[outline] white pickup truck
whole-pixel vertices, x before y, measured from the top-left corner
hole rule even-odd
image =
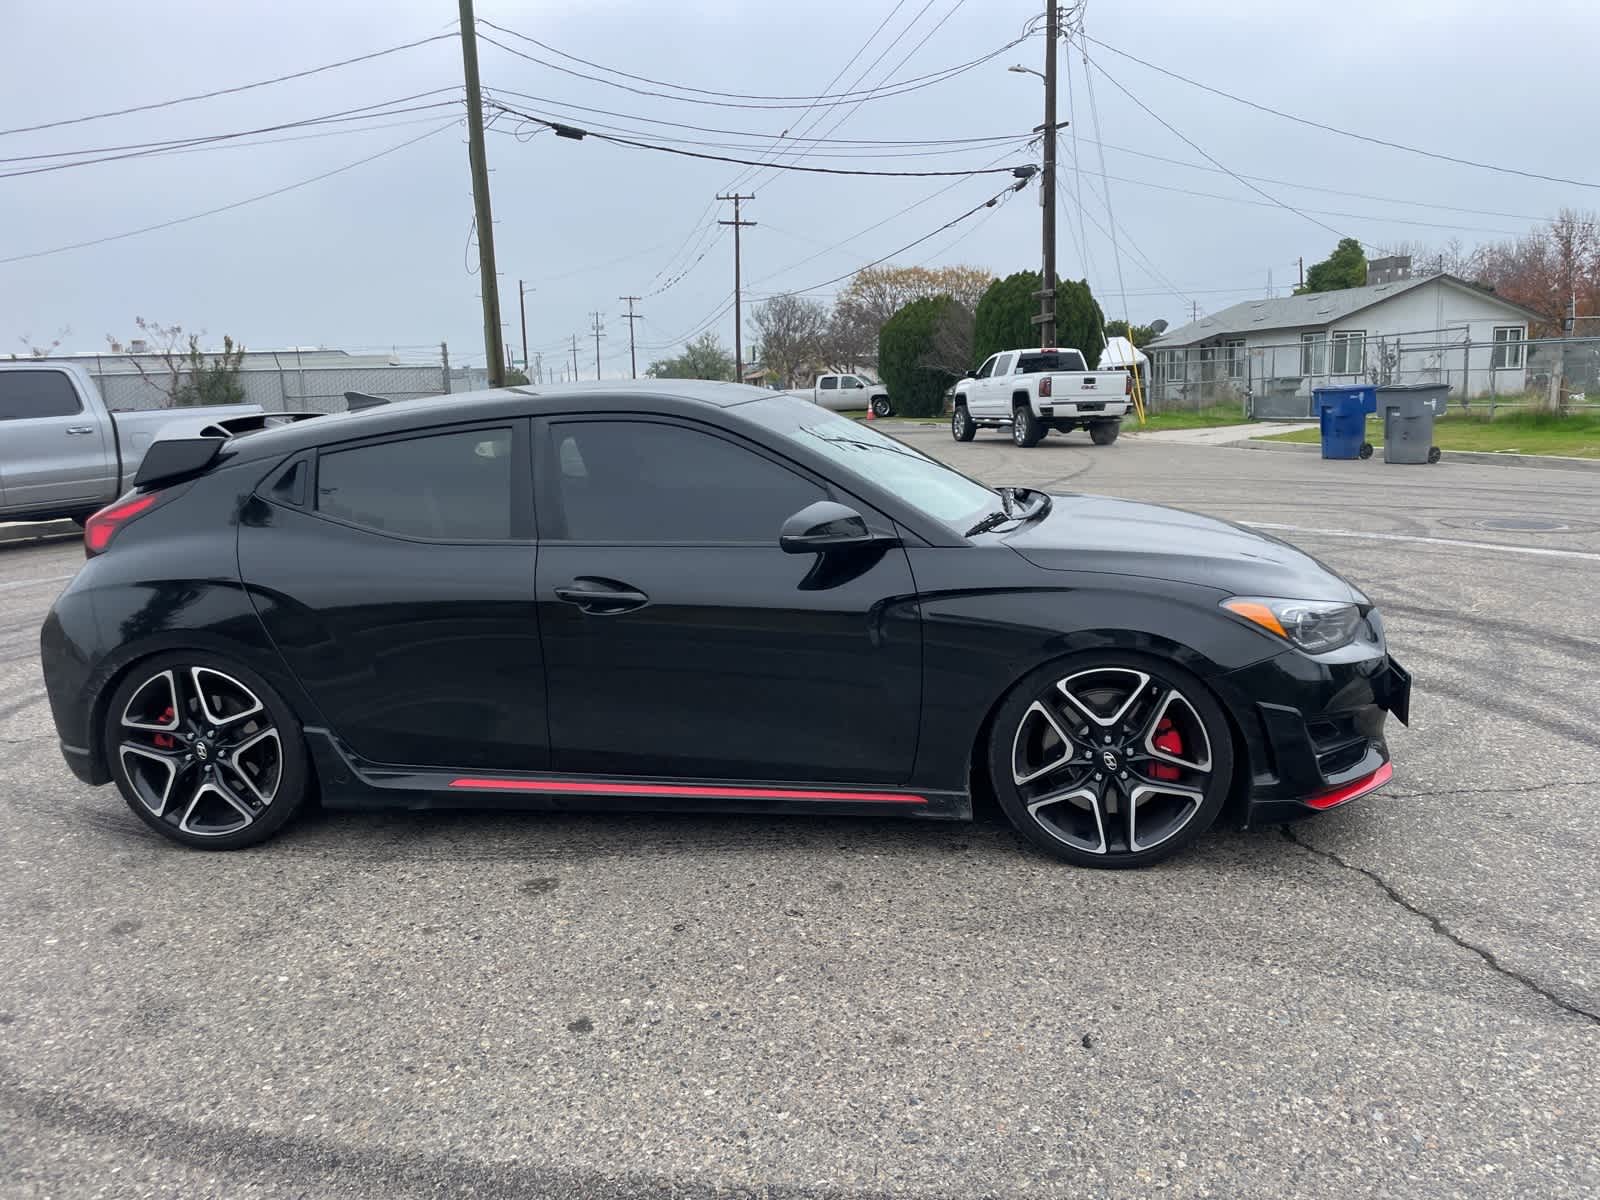
[[[84,519],[129,489],[146,450],[162,429],[179,424],[191,425],[263,412],[259,405],[227,405],[110,413],[94,383],[80,367],[62,363],[0,360],[0,520]]]
[[[1076,349],[1045,348],[1007,351],[990,356],[973,376],[960,380],[953,389],[952,436],[962,442],[972,441],[978,428],[1009,428],[1018,447],[1033,447],[1050,431],[1066,432],[1085,427],[1096,445],[1108,445],[1117,439],[1123,417],[1129,412],[1132,376],[1119,369],[1088,371],[1083,355]]]
[[[870,381],[859,375],[831,373],[817,376],[814,386],[809,389],[797,389],[785,393],[835,411],[843,411],[870,408],[874,417],[886,417],[892,415],[892,407],[887,389],[881,384]]]

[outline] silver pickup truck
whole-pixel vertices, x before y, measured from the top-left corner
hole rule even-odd
[[[261,412],[259,405],[234,405],[110,413],[93,381],[79,367],[55,362],[0,361],[0,520],[83,519],[120,496],[129,487],[149,445],[164,427]]]

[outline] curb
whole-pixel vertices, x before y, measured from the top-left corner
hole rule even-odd
[[[45,541],[66,537],[81,537],[82,528],[69,520],[45,522],[5,524],[0,523],[0,545]]]
[[[1496,452],[1446,450],[1441,452],[1441,462],[1485,464],[1553,470],[1586,471],[1600,471],[1600,460],[1557,456],[1528,455]],[[1256,439],[1246,439],[1223,444],[1231,448],[1320,454],[1320,446],[1307,443],[1273,442]],[[1374,451],[1374,458],[1381,456],[1381,446]]]

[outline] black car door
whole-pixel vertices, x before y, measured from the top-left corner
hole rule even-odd
[[[288,464],[265,482],[247,509],[238,540],[242,580],[270,636],[335,733],[358,754],[382,764],[534,771],[549,766],[544,673],[533,592],[535,561],[525,420],[391,436],[355,445],[329,447]]]
[[[886,530],[893,523],[750,443],[691,421],[597,415],[536,419],[534,472],[541,545],[536,587],[549,688],[553,766],[566,772],[676,778],[856,783],[905,781],[912,771],[920,716],[921,632],[915,589],[904,549],[882,547],[821,571],[817,555],[785,553],[778,545],[783,520],[821,498],[845,499]]]

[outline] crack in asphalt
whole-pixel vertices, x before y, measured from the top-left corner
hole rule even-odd
[[[1391,799],[1406,799],[1439,796],[1517,794],[1536,792],[1548,789],[1593,786],[1600,786],[1600,779],[1581,779],[1568,781],[1551,781],[1526,785],[1485,788],[1447,788],[1409,792],[1385,790],[1384,796]]]
[[[1281,826],[1282,834],[1287,840],[1309,853],[1332,862],[1344,870],[1366,877],[1396,905],[1427,922],[1434,932],[1458,947],[1475,955],[1494,972],[1522,986],[1562,1010],[1600,1026],[1600,1013],[1565,999],[1535,980],[1503,964],[1493,951],[1469,941],[1446,926],[1442,920],[1410,900],[1374,871],[1350,862],[1337,853],[1310,844],[1296,835],[1291,825]]]

